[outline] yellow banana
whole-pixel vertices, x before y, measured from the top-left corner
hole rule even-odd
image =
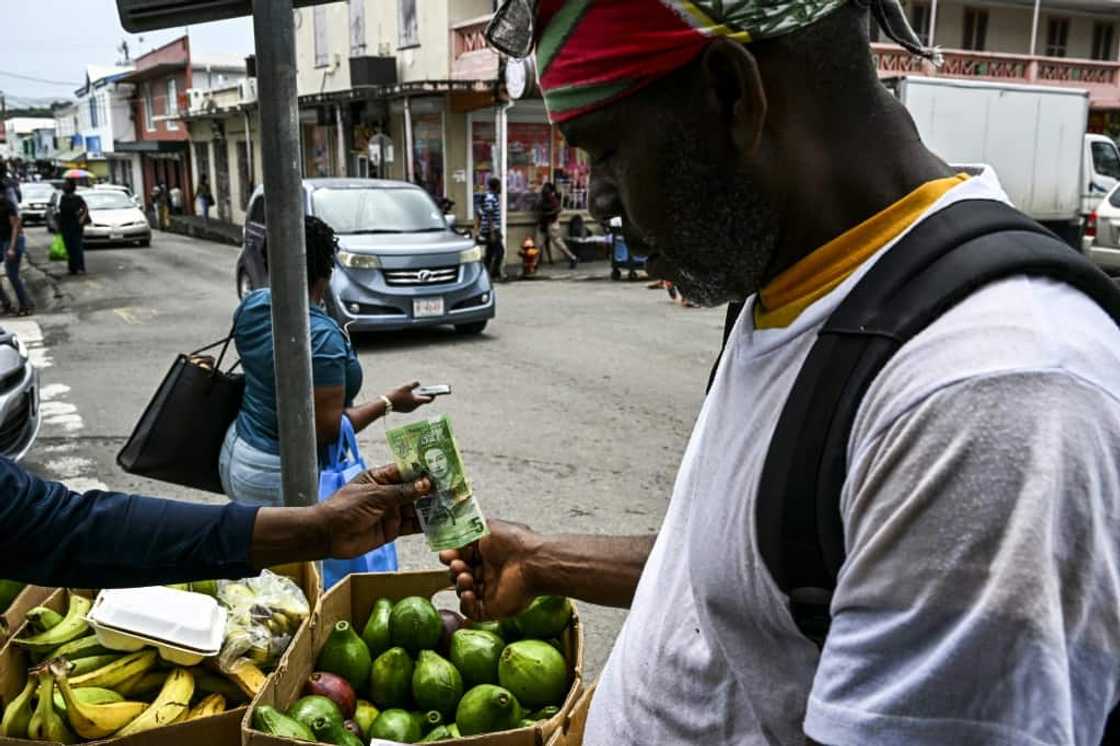
[[[27,638],[13,639],[14,643],[29,649],[37,653],[47,653],[55,648],[80,636],[88,630],[86,615],[91,607],[91,601],[71,592],[69,599],[69,607],[66,616],[56,625],[45,631]]]
[[[97,739],[111,735],[141,715],[148,707],[147,703],[126,701],[94,705],[82,702],[74,693],[67,679],[65,662],[56,659],[49,666],[51,674],[56,677],[56,684],[60,688],[67,707],[67,716],[71,726],[77,734],[86,739]]]
[[[224,671],[225,675],[239,687],[241,691],[251,698],[255,697],[263,687],[267,678],[260,668],[246,658],[239,658],[232,665],[228,671]]]
[[[55,679],[49,668],[40,668],[39,673],[38,702],[36,711],[38,735],[34,736],[35,740],[40,740],[56,742],[64,744],[72,744],[76,742],[76,738],[57,711],[53,708],[53,694],[55,687]]]
[[[70,685],[74,687],[93,686],[112,689],[128,679],[142,674],[154,666],[157,658],[157,651],[153,649],[146,649],[121,657],[105,666],[69,680]]]
[[[226,710],[226,699],[220,694],[215,693],[207,696],[191,709],[184,720],[193,720],[220,714]]]
[[[87,657],[105,655],[116,653],[120,654],[101,645],[94,634],[90,633],[62,645],[50,652],[49,658],[63,657],[73,661]]]
[[[26,737],[30,720],[32,715],[32,697],[37,683],[34,677],[29,676],[24,688],[7,706],[0,721],[0,736],[17,739]]]
[[[194,679],[190,672],[183,668],[176,668],[171,672],[157,697],[147,710],[117,733],[121,737],[143,732],[174,723],[189,709],[189,703],[194,693]]]
[[[160,690],[170,673],[169,671],[151,670],[130,679],[118,686],[116,690],[128,697],[143,698]]]

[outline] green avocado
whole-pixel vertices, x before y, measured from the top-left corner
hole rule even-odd
[[[319,655],[316,670],[333,673],[347,680],[356,692],[364,690],[370,676],[371,660],[370,651],[362,640],[354,631],[350,623],[344,620],[335,624]]]

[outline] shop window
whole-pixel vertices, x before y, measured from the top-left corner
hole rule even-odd
[[[573,210],[586,210],[588,206],[588,187],[590,172],[590,159],[586,152],[568,145],[559,129],[553,127],[553,181],[561,195],[563,208]]]
[[[477,215],[477,205],[482,196],[487,190],[487,183],[490,177],[496,174],[497,160],[495,126],[493,122],[475,121],[472,126],[471,139],[473,170],[472,178],[475,207],[474,211]]]
[[[398,0],[398,47],[402,49],[419,46],[417,0]]]
[[[332,139],[329,127],[306,125],[304,129],[305,164],[305,176],[309,178],[333,177]]]
[[[415,183],[423,187],[433,198],[438,199],[445,195],[444,187],[443,124],[441,112],[413,116],[413,167]]]
[[[509,152],[509,165],[507,177],[508,210],[512,212],[530,212],[535,209],[540,189],[550,177],[552,128],[550,124],[535,123],[508,123]]]
[[[1110,22],[1098,22],[1094,23],[1091,58],[1095,60],[1114,60],[1113,50],[1115,33],[1115,24]]]
[[[962,43],[962,49],[982,52],[986,47],[986,33],[989,15],[987,9],[965,8],[964,13],[964,27]]]
[[[1063,58],[1067,56],[1069,28],[1069,18],[1050,18],[1048,22],[1046,56]]]
[[[365,34],[365,23],[364,12],[365,0],[348,0],[350,49],[350,56],[355,57],[363,55],[366,49]]]

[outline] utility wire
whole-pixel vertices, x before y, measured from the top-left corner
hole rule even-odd
[[[0,76],[5,76],[32,82],[64,86],[71,86],[76,87],[82,84],[66,81],[60,81],[47,79],[0,70]]]

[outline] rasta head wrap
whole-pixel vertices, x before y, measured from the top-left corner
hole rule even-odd
[[[636,91],[692,61],[713,39],[726,38],[744,43],[783,35],[805,28],[850,2],[868,8],[886,35],[912,53],[940,64],[939,50],[924,48],[908,23],[897,0],[506,0],[490,23],[485,34],[493,47],[513,57],[526,57],[536,49],[537,67],[542,91],[552,122],[562,122],[605,106]]]

